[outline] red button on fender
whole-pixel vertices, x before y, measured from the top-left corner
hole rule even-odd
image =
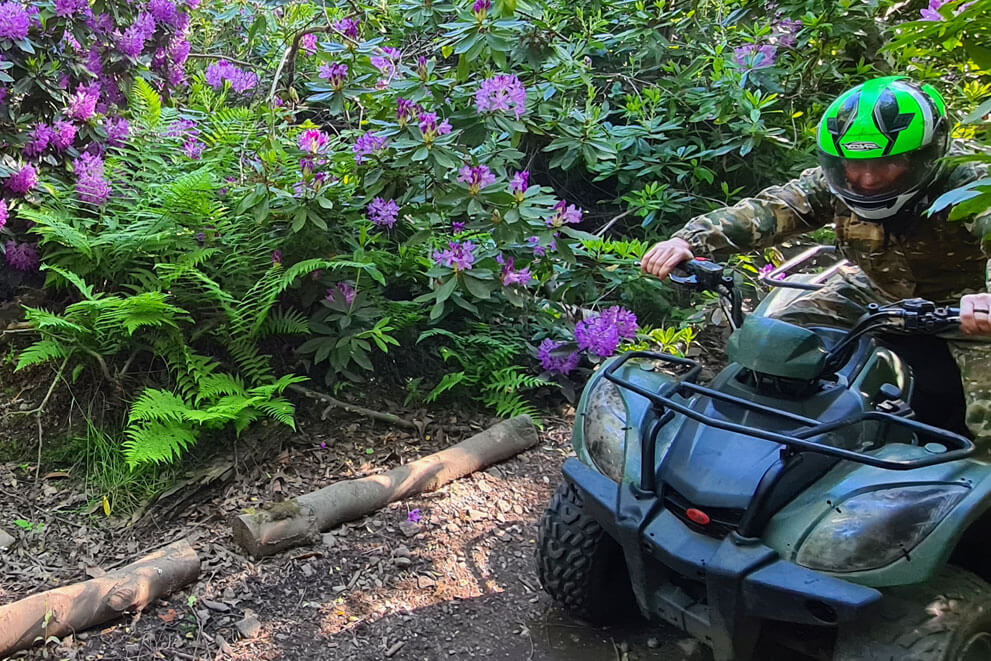
[[[708,525],[710,522],[710,517],[705,513],[700,510],[694,508],[690,508],[685,512],[688,519],[697,524],[702,525]]]

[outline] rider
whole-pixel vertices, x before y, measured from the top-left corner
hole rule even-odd
[[[949,125],[944,101],[935,88],[895,76],[869,80],[841,94],[826,110],[818,126],[818,167],[809,169],[787,184],[771,187],[735,205],[695,217],[669,239],[651,246],[641,261],[642,272],[664,279],[679,263],[699,255],[722,261],[733,253],[770,246],[783,238],[834,223],[838,249],[855,267],[844,268],[826,287],[798,299],[775,317],[811,324],[851,323],[864,313],[867,302],[887,303],[904,298],[918,297],[960,307],[961,336],[946,343],[961,373],[966,401],[966,423],[976,440],[991,441],[991,343],[969,336],[991,336],[991,210],[961,221],[949,221],[946,211],[929,216],[925,212],[935,198],[947,191],[988,175],[975,165],[945,166],[943,156],[961,151],[948,141]]]

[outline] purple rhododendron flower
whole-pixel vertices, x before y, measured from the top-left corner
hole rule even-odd
[[[472,10],[477,19],[480,20],[485,17],[488,10],[491,9],[491,0],[474,0]]]
[[[375,197],[368,206],[366,212],[369,219],[373,223],[378,226],[384,226],[390,229],[396,224],[399,208],[397,204],[394,200],[386,200],[380,197]]]
[[[5,38],[15,40],[22,40],[26,38],[30,23],[29,15],[20,2],[14,1],[0,2],[0,38]]]
[[[0,198],[0,230],[6,225],[8,218],[8,208],[6,202]]]
[[[329,143],[329,139],[327,135],[316,129],[305,130],[299,137],[298,144],[301,151],[317,154],[324,151]]]
[[[78,158],[73,160],[73,168],[76,179],[75,190],[80,201],[100,206],[105,203],[110,193],[110,187],[104,176],[104,162],[99,156],[84,151]]]
[[[748,64],[754,69],[768,67],[774,65],[777,50],[776,46],[769,44],[759,45],[750,43],[734,49],[734,54],[736,63],[741,66],[747,66]]]
[[[24,243],[18,244],[12,240],[8,240],[5,244],[5,258],[7,265],[13,269],[25,272],[33,271],[37,270],[40,260],[36,249],[31,245]]]
[[[191,46],[189,41],[177,35],[169,45],[167,52],[169,57],[176,66],[182,66],[188,58]]]
[[[318,77],[326,80],[333,90],[338,91],[342,89],[348,74],[348,65],[341,63],[332,62],[328,64],[320,64]]]
[[[113,146],[122,146],[129,134],[129,123],[124,117],[110,117],[105,120],[104,129],[107,135],[107,144]]]
[[[271,259],[271,264],[277,264],[281,265],[283,257],[281,250],[276,249],[272,252]]]
[[[29,134],[27,143],[24,145],[23,153],[25,157],[31,157],[36,156],[44,152],[51,142],[54,135],[53,128],[43,122],[37,123]]]
[[[183,153],[191,160],[199,160],[206,145],[192,137],[191,137],[183,142],[182,149]]]
[[[91,83],[88,85],[81,85],[77,87],[75,92],[71,98],[66,113],[68,117],[81,121],[85,121],[92,117],[95,111],[96,105],[99,99],[100,87],[99,83]]]
[[[383,89],[390,83],[397,73],[399,60],[401,55],[399,50],[391,47],[385,47],[381,49],[382,55],[370,56],[370,63],[378,70],[382,77],[377,81],[376,86],[379,89]]]
[[[88,51],[84,66],[87,70],[95,76],[100,76],[103,72],[102,56],[99,50],[96,46],[92,46]]]
[[[527,243],[532,247],[533,253],[535,257],[542,257],[546,255],[546,249],[541,245],[539,237],[535,236],[527,237]]]
[[[209,65],[204,75],[205,81],[216,90],[223,88],[225,81],[230,83],[231,87],[235,92],[242,93],[254,88],[258,79],[255,73],[242,70],[233,64],[225,60],[220,60]]]
[[[405,126],[407,122],[415,117],[422,110],[418,105],[411,101],[401,97],[397,97],[396,102],[397,106],[396,115],[397,120],[400,126]]]
[[[797,33],[803,25],[800,19],[788,19],[786,18],[779,21],[771,27],[774,34],[777,45],[786,48],[790,48],[795,45]]]
[[[57,151],[63,151],[71,146],[74,142],[76,135],[76,128],[74,124],[65,120],[57,120],[53,125],[53,134],[51,139],[51,143]]]
[[[177,17],[177,13],[175,5],[169,0],[148,0],[147,7],[148,12],[152,15],[156,22],[171,25],[175,25]]]
[[[762,276],[766,275],[773,271],[776,267],[772,264],[768,263],[763,266],[759,269],[759,274]],[[773,279],[778,280],[785,279],[785,273],[781,273],[776,275]]]
[[[8,178],[5,185],[8,191],[16,195],[22,195],[30,191],[37,183],[37,173],[34,167],[30,164],[26,164],[17,172]]]
[[[438,124],[436,113],[424,112],[420,112],[418,119],[418,125],[425,142],[429,144],[438,136],[449,134],[451,131],[451,126],[447,118]]]
[[[416,69],[418,78],[422,81],[426,81],[428,76],[427,58],[422,55],[418,56]]]
[[[89,5],[87,0],[55,0],[54,4],[55,14],[60,17],[66,18],[71,17],[77,13],[81,13],[85,14],[90,11]]]
[[[350,18],[340,19],[331,23],[334,30],[348,38],[353,40],[358,38],[359,32],[359,24],[357,20]]]
[[[171,123],[165,133],[165,137],[194,137],[200,135],[195,120],[180,118]]]
[[[476,247],[471,241],[460,242],[452,241],[448,243],[448,248],[443,251],[434,251],[433,258],[437,264],[458,270],[471,270],[475,257],[473,252]]]
[[[497,261],[502,267],[500,279],[504,286],[521,285],[526,286],[530,284],[533,278],[528,266],[518,270],[514,270],[514,258],[511,256],[505,259],[501,254],[497,257]]]
[[[631,312],[618,306],[612,306],[593,318],[577,323],[574,336],[580,350],[584,349],[600,357],[608,357],[615,351],[621,339],[634,339],[637,329],[636,316]]]
[[[525,111],[526,93],[523,83],[514,75],[499,75],[483,81],[475,95],[476,109],[480,113],[500,111],[505,112],[512,112],[518,121]]]
[[[556,228],[566,224],[576,224],[581,222],[583,211],[574,205],[568,205],[563,199],[553,206],[554,211],[551,217],[544,222],[549,227]]]
[[[354,301],[356,294],[355,290],[352,285],[346,282],[339,282],[337,285],[337,289],[343,298],[346,305],[350,306]]]
[[[566,344],[563,342],[556,342],[548,338],[543,340],[538,349],[537,356],[544,370],[551,372],[556,372],[566,376],[578,366],[580,356],[578,351],[573,351],[566,357],[556,356],[553,352],[560,347]]]
[[[458,174],[457,181],[468,184],[469,190],[469,195],[475,195],[483,188],[493,183],[496,179],[495,175],[491,173],[488,167],[484,165],[474,166],[466,165],[459,169]]]
[[[122,35],[118,34],[117,43],[118,50],[129,57],[136,58],[140,55],[144,48],[145,43],[155,33],[155,21],[149,12],[142,12],[136,18],[132,25],[128,27]]]
[[[458,234],[464,231],[465,227],[465,222],[461,221],[452,221],[451,226],[451,230],[453,234]]]
[[[358,138],[352,148],[356,164],[362,164],[364,157],[377,151],[383,147],[387,138],[378,136],[371,132],[367,132]]]
[[[529,186],[530,173],[525,170],[524,171],[516,172],[511,179],[509,189],[510,191],[518,201],[522,201]]]
[[[307,55],[313,55],[317,49],[317,33],[309,33],[302,36],[300,40],[300,47]]]

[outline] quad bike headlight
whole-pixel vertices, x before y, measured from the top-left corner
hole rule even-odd
[[[863,493],[833,505],[832,510],[818,522],[802,543],[795,560],[798,564],[812,569],[836,572],[850,572],[868,570],[883,567],[906,555],[928,535],[936,526],[969,492],[969,488],[952,485],[918,485],[884,489]]]
[[[626,438],[626,410],[618,387],[607,379],[601,378],[588,396],[584,413],[583,434],[585,446],[596,468],[604,475],[617,482],[621,482],[624,474],[624,462]]]

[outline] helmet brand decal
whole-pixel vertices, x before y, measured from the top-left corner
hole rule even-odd
[[[843,149],[850,151],[868,151],[880,148],[880,145],[870,141],[858,141],[856,142],[850,142],[842,145]]]

